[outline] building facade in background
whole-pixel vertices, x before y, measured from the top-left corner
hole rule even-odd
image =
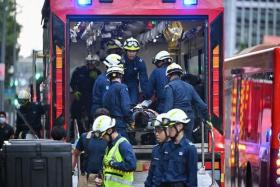
[[[241,50],[248,47],[263,43],[264,36],[280,36],[280,0],[224,0],[225,12],[225,57],[229,57]]]

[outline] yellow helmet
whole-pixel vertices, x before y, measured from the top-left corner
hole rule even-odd
[[[139,43],[135,38],[131,37],[125,40],[123,48],[126,50],[132,51],[136,51],[140,50],[140,45]]]

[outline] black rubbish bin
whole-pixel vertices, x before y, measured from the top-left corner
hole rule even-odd
[[[11,140],[3,145],[3,149],[0,153],[0,163],[1,171],[0,169],[1,179],[0,177],[1,182],[0,186],[7,187],[72,187],[72,178],[71,155],[71,144],[50,140],[46,140],[40,139],[38,140]]]

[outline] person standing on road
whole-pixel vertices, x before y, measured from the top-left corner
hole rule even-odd
[[[79,183],[78,186],[81,187],[94,187],[96,186],[94,180],[95,179],[97,174],[102,170],[102,161],[107,145],[106,141],[105,141],[101,139],[96,135],[94,130],[87,133],[83,133],[79,140],[78,141],[76,147],[73,152],[72,157],[72,165],[73,171],[76,166],[78,159],[79,155],[84,151],[84,160],[82,164],[84,164],[85,173],[82,173],[79,179]]]
[[[25,139],[27,134],[31,132],[29,128],[25,123],[23,118],[21,117],[24,117],[26,121],[32,128],[40,139],[41,135],[42,126],[41,121],[41,117],[45,112],[45,110],[43,106],[39,103],[37,103],[31,102],[31,96],[29,92],[25,90],[21,90],[18,95],[18,101],[20,105],[19,109],[18,110],[16,122],[16,129],[15,138]]]
[[[14,134],[14,129],[7,123],[6,118],[6,113],[4,111],[0,111],[0,149],[2,148],[4,141],[6,141],[12,138],[13,138]]]
[[[126,138],[128,138],[127,132],[126,131],[128,127],[128,124],[131,124],[132,120],[132,113],[130,109],[131,105],[130,99],[127,86],[124,84],[122,84],[122,79],[124,72],[122,65],[117,65],[119,66],[111,66],[107,71],[107,76],[110,80],[111,84],[108,91],[104,94],[103,100],[103,104],[105,108],[109,110],[112,117],[116,119],[116,126],[115,128],[117,132],[121,135]]]
[[[163,168],[164,166],[163,175],[163,182],[161,187],[197,187],[197,162],[198,160],[197,155],[197,151],[195,145],[190,142],[184,135],[184,130],[189,124],[190,120],[184,111],[180,109],[171,109],[167,114],[166,118],[163,118],[163,125],[168,125],[169,136],[171,140],[167,144],[164,151],[163,160]]]
[[[139,82],[145,98],[148,98],[148,79],[146,65],[142,58],[138,57],[137,53],[140,49],[140,45],[138,41],[134,38],[133,37],[126,39],[124,43],[123,48],[125,50],[124,61],[124,82],[127,86],[129,91],[129,95],[131,100],[132,105],[136,105],[139,101]]]
[[[165,76],[167,66],[173,61],[173,60],[169,52],[165,51],[159,51],[155,56],[153,62],[156,66],[156,67],[152,72],[149,78],[149,97],[150,97],[155,94],[156,98],[156,111],[159,113],[163,113],[165,97],[164,94],[164,88],[165,86],[168,82],[166,75]]]
[[[190,120],[190,123],[185,128],[185,132],[186,138],[187,138],[191,141],[193,140],[192,135],[194,123],[194,111],[192,107],[196,107],[198,112],[201,114],[205,121],[207,121],[209,117],[208,115],[208,111],[207,106],[200,97],[195,90],[191,85],[181,80],[180,78],[183,73],[181,66],[175,63],[173,63],[167,67],[166,71],[166,75],[169,79],[169,83],[165,86],[164,92],[165,98],[169,98],[164,101],[164,112],[168,112],[170,110],[174,108],[177,108],[183,110],[188,116]]]
[[[163,113],[158,115],[154,121],[152,122],[152,126],[154,127],[156,139],[157,139],[158,144],[153,148],[152,153],[152,157],[148,174],[147,178],[145,182],[145,187],[160,187],[161,184],[163,180],[163,156],[165,147],[168,140],[169,135],[168,131],[167,126],[163,126],[162,121],[162,117],[166,117],[166,113]]]
[[[136,168],[136,158],[131,145],[127,139],[118,134],[115,127],[116,123],[115,119],[104,115],[98,117],[94,122],[93,129],[96,133],[99,132],[99,136],[105,140],[108,144],[103,160],[103,169],[102,176],[98,176],[95,180],[97,186],[112,187],[132,187],[133,182],[134,178],[133,176],[133,172]]]
[[[106,75],[106,72],[103,73],[99,75],[94,83],[93,89],[92,92],[92,100],[91,115],[93,116],[98,108],[102,108],[103,104],[102,100],[105,93],[105,92],[109,90],[110,82],[110,81]],[[110,67],[115,65],[115,66],[120,64],[121,62],[121,56],[120,56],[116,54],[111,54],[107,56],[103,62],[107,69]]]

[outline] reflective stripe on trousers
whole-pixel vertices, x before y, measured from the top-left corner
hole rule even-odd
[[[105,177],[106,182],[107,181],[111,181],[126,185],[131,186],[132,186],[133,183],[130,181],[125,180],[121,178],[117,177],[113,175],[110,175],[106,174]]]

